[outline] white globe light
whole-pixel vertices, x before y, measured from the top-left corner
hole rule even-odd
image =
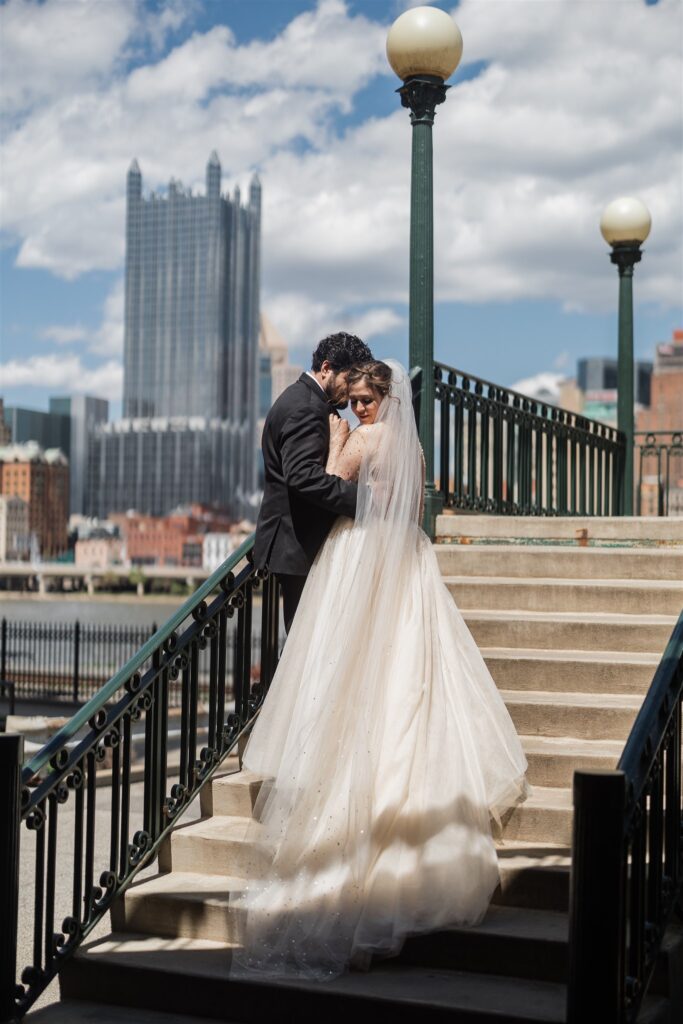
[[[648,236],[651,228],[651,216],[648,209],[642,201],[634,197],[619,197],[607,205],[603,212],[600,223],[600,230],[605,240],[611,245],[626,242],[632,242],[643,243]]]
[[[421,6],[410,9],[399,16],[390,28],[387,39],[387,58],[392,68],[400,79],[405,80],[416,75],[428,75],[438,77],[445,81],[456,69],[462,56],[463,44],[461,33],[455,21],[443,10],[428,6]]]

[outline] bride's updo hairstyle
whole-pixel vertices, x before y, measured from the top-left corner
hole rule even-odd
[[[347,379],[349,387],[355,383],[363,382],[370,386],[382,398],[389,394],[392,380],[392,368],[384,362],[378,360],[374,360],[352,367],[349,371]]]

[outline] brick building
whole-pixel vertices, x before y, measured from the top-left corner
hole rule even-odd
[[[0,494],[19,497],[28,504],[29,531],[35,538],[42,559],[54,559],[67,549],[67,527],[69,511],[69,462],[59,449],[48,449],[44,451],[35,441],[22,444],[8,445],[0,449]]]
[[[111,515],[111,519],[117,522],[125,542],[127,560],[132,566],[156,565],[202,567],[204,535],[210,532],[227,531],[233,522],[200,505],[193,505],[188,508],[179,509],[167,516],[159,517],[133,514]]]

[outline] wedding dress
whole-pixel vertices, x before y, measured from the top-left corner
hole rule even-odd
[[[414,421],[409,380],[403,367],[392,362],[392,386],[367,434],[369,441],[360,469],[356,520],[339,518],[314,562],[276,673],[243,755],[243,767],[267,778],[260,791],[246,839],[251,855],[246,889],[237,906],[245,915],[241,949],[234,950],[231,975],[333,978],[352,966],[367,967],[372,956],[396,955],[407,936],[460,924],[479,924],[500,878],[491,821],[528,796],[527,762],[512,720],[465,622],[443,582],[432,545],[418,524],[422,484],[422,459]]]

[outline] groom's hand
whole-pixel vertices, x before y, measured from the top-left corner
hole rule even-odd
[[[349,435],[350,429],[348,421],[339,417],[337,414],[330,414],[329,418],[330,430],[330,450],[339,450],[343,448]]]

